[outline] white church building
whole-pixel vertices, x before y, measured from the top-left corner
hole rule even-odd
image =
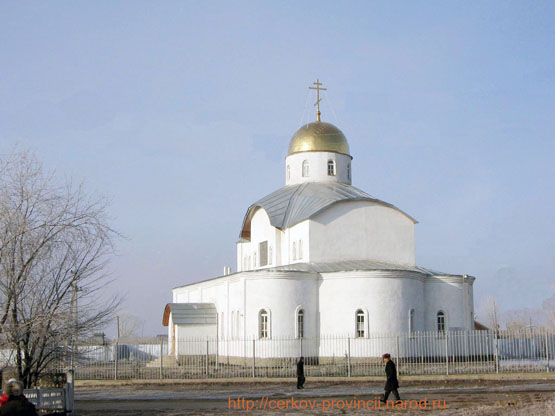
[[[474,330],[473,277],[432,271],[416,265],[414,229],[417,222],[413,217],[390,203],[378,199],[352,185],[356,173],[347,139],[336,126],[322,121],[318,110],[318,120],[298,128],[291,140],[284,167],[285,185],[249,206],[241,224],[239,240],[236,244],[237,258],[237,272],[224,268],[224,275],[177,287],[172,290],[173,302],[166,306],[162,323],[167,326],[172,353],[177,353],[174,340],[193,337],[210,337],[217,340],[291,338],[317,339],[328,334],[344,334],[354,338],[364,338],[373,333],[408,333],[416,331]]]

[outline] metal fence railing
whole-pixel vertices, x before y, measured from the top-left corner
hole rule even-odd
[[[354,376],[383,375],[382,353],[391,353],[400,374],[453,374],[550,371],[555,368],[555,361],[551,358],[555,350],[555,331],[543,329],[524,330],[421,332],[394,334],[369,333],[364,339],[345,335],[328,335],[313,339],[301,338],[242,339],[186,338],[167,341],[158,339],[107,343],[103,345],[80,345],[74,363],[75,379],[189,379],[255,377],[294,377],[296,373],[296,362],[299,356],[305,356],[305,375],[310,376]]]

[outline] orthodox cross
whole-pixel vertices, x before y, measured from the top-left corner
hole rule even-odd
[[[318,78],[317,81],[313,83],[315,87],[310,86],[307,88],[318,91],[317,92],[317,100],[315,104],[313,105],[317,106],[317,119],[318,123],[320,120],[320,116],[321,114],[319,105],[321,101],[319,94],[320,90],[327,90],[327,88],[322,88],[321,85],[324,85],[318,81],[320,80]]]

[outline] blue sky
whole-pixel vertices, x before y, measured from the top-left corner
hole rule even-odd
[[[17,146],[34,150],[43,163],[63,176],[85,179],[90,190],[109,196],[114,227],[126,235],[112,264],[115,280],[113,289],[126,294],[125,311],[145,319],[145,334],[163,333],[161,317],[172,287],[221,274],[224,265],[235,267],[235,243],[245,210],[252,202],[284,185],[283,165],[289,139],[302,122],[315,118],[307,88],[318,76],[328,88],[321,117],[343,129],[353,151],[353,185],[404,210],[416,218],[417,264],[442,271],[476,275],[475,300],[497,295],[502,309],[535,308],[555,292],[554,155],[555,109],[555,4],[549,1],[429,2],[268,2],[170,2],[27,2],[3,1],[0,8],[0,152],[7,153]]]

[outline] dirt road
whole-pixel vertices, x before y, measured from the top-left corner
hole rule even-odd
[[[220,383],[179,385],[142,385],[80,388],[76,390],[76,414],[85,416],[102,415],[155,416],[245,414],[261,415],[274,414],[296,415],[315,414],[333,415],[344,414],[365,415],[385,412],[389,415],[411,415],[424,414],[437,416],[462,415],[513,415],[540,416],[555,415],[555,383],[551,380],[540,381],[504,380],[503,381],[447,382],[408,383],[401,390],[404,408],[391,409],[367,409],[382,392],[378,386],[370,387],[364,383],[316,382],[299,392],[289,383],[243,383],[224,384]],[[428,408],[420,409],[426,403]]]

